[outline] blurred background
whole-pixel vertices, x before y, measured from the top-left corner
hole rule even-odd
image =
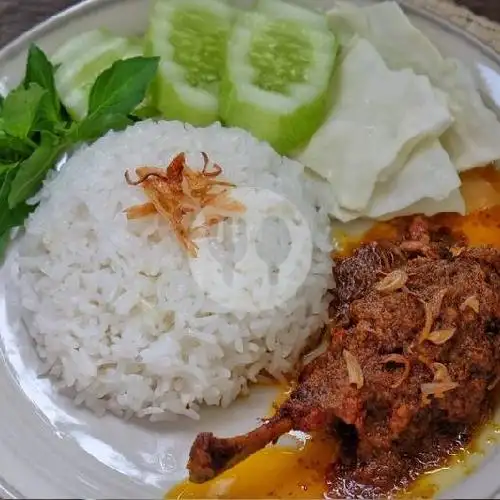
[[[78,0],[0,0],[0,46],[4,45],[34,25],[40,22],[54,14],[72,5],[78,3]],[[467,6],[475,13],[489,18],[496,21],[500,22],[500,0],[455,0],[457,4]],[[454,0],[439,0],[445,2]]]

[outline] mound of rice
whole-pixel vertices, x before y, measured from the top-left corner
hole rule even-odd
[[[10,264],[22,306],[22,318],[35,342],[45,372],[56,378],[58,386],[73,394],[76,404],[84,404],[100,414],[108,410],[120,416],[148,416],[153,420],[170,419],[177,413],[198,419],[199,404],[227,406],[264,368],[277,377],[291,368],[306,341],[326,320],[328,303],[327,291],[332,285],[328,216],[316,208],[301,165],[278,155],[266,144],[259,142],[243,130],[223,128],[218,124],[200,130],[177,122],[147,122],[140,123],[120,133],[110,133],[91,146],[79,150],[60,172],[49,179],[37,197],[40,205],[30,219]],[[142,189],[128,186],[124,179],[124,171],[141,165],[164,166],[181,150],[193,155],[206,151],[212,160],[222,165],[224,176],[239,186],[266,188],[291,200],[307,220],[312,237],[312,262],[306,279],[295,295],[279,307],[270,310],[250,313],[228,311],[210,300],[193,279],[187,257],[163,219],[155,216],[128,222],[123,211],[130,206],[148,201]],[[270,254],[279,250],[279,241],[266,237],[262,243]]]

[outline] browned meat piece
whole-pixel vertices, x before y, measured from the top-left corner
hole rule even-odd
[[[191,481],[196,482],[204,482],[232,467],[260,449],[275,441],[282,435],[293,429],[292,420],[274,418],[257,429],[245,435],[224,439],[215,437],[212,433],[202,433],[198,435],[191,449],[188,465]]]
[[[500,375],[500,251],[489,248],[480,249],[452,248],[455,243],[451,235],[439,228],[429,228],[425,219],[417,218],[403,227],[401,241],[373,243],[361,246],[352,256],[335,259],[334,272],[336,283],[332,305],[331,343],[328,351],[303,369],[297,387],[271,420],[247,436],[221,440],[206,434],[200,435],[192,447],[189,466],[191,481],[205,481],[276,439],[291,428],[304,431],[325,430],[336,433],[343,442],[343,453],[329,475],[330,496],[347,497],[370,494],[375,497],[395,487],[404,486],[424,464],[434,465],[488,415],[493,400],[491,388]],[[349,358],[359,365],[363,377],[357,376],[351,360],[349,372],[347,363]]]
[[[336,268],[335,277],[337,283],[342,285],[337,287],[336,293],[330,307],[332,316],[340,322],[342,317],[346,315],[350,303],[354,300],[361,297],[369,290],[370,290],[382,275],[399,266],[405,262],[404,256],[399,247],[389,242],[381,242],[377,243],[370,243],[359,248],[356,252],[355,258],[342,260]]]

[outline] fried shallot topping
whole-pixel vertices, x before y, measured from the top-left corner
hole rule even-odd
[[[479,314],[480,306],[480,304],[478,298],[474,295],[472,295],[465,300],[460,307],[460,310],[463,311],[467,309],[468,308],[472,309],[476,314]]]
[[[392,363],[398,364],[404,366],[404,370],[402,376],[398,381],[391,385],[391,388],[395,389],[399,387],[409,376],[411,367],[410,362],[406,357],[400,354],[391,354],[383,358],[382,362],[383,364]]]
[[[347,367],[349,383],[356,386],[358,390],[363,387],[364,383],[364,378],[363,374],[362,369],[357,359],[351,352],[346,349],[344,349],[342,354]]]
[[[133,181],[128,171],[125,172],[125,179],[130,186],[141,186],[151,202],[129,207],[125,212],[129,220],[141,218],[158,213],[168,221],[180,244],[188,253],[190,257],[196,257],[198,248],[193,240],[197,237],[206,235],[211,227],[233,215],[245,212],[245,205],[231,198],[230,189],[236,187],[231,183],[217,178],[222,174],[222,168],[217,164],[213,164],[211,171],[209,167],[210,159],[203,151],[204,165],[201,171],[194,170],[187,165],[185,152],[178,154],[171,162],[167,168],[147,167],[139,167],[135,169],[137,180]],[[193,221],[201,214],[204,218],[204,223],[200,226],[192,228]]]
[[[458,383],[452,381],[447,368],[444,364],[435,362],[430,365],[434,373],[434,379],[432,383],[427,383],[421,384],[422,398],[423,404],[426,405],[430,403],[429,396],[431,395],[437,398],[443,398],[445,392],[458,388]]]
[[[456,328],[450,328],[448,329],[436,330],[430,333],[429,334],[427,340],[437,345],[442,345],[452,338],[456,331]]]
[[[382,293],[390,293],[403,288],[406,283],[408,279],[408,274],[403,270],[399,269],[392,272],[387,275],[380,281],[374,286],[376,290]]]
[[[494,389],[498,384],[500,381],[500,375],[493,380],[493,382],[488,385],[487,390],[490,391]]]
[[[428,302],[423,302],[425,309],[425,323],[419,337],[419,343],[421,343],[428,339],[430,333],[433,325],[436,319],[440,312],[442,303],[444,298],[448,291],[448,288],[443,288]]]

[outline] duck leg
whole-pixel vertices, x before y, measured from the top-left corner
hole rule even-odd
[[[229,438],[218,438],[211,433],[202,433],[198,435],[191,448],[188,465],[189,477],[190,481],[197,483],[202,483],[211,479],[234,466],[262,448],[275,441],[281,436],[292,430],[293,423],[290,418],[283,418],[277,415],[256,429],[246,434]]]

